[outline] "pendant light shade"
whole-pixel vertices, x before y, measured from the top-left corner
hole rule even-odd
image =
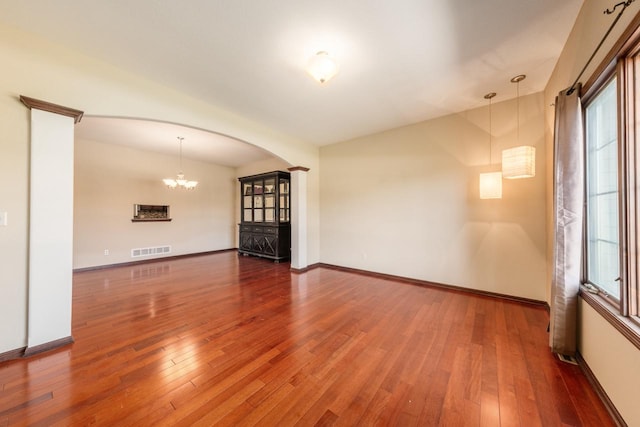
[[[502,199],[502,172],[490,172],[488,173],[481,173],[479,179],[480,195],[480,199]]]
[[[493,172],[481,173],[479,177],[479,195],[480,199],[502,199],[502,172],[498,171],[499,172]],[[489,164],[491,167],[492,159],[492,112],[491,108],[492,98],[496,96],[496,93],[492,92],[484,96],[484,98],[489,100]]]
[[[535,176],[535,147],[531,146],[516,146],[516,147],[503,150],[502,155],[502,173],[504,178],[509,179],[530,178]],[[517,105],[517,143],[519,144],[520,140],[519,135],[520,128],[519,87],[519,83],[526,78],[526,75],[519,75],[512,78],[511,82],[517,84],[517,95],[516,99]]]
[[[337,62],[325,51],[319,51],[310,59],[307,70],[314,79],[321,83],[325,83],[337,74],[339,70]]]
[[[502,151],[502,171],[504,178],[511,179],[530,178],[535,176],[535,147],[531,146],[519,146]]]

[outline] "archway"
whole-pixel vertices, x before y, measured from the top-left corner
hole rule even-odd
[[[75,143],[74,126],[84,114],[79,111],[23,97],[23,101],[31,110],[31,192],[29,274],[29,309],[27,347],[24,354],[32,354],[54,348],[72,342],[71,331],[71,277],[72,263],[67,258],[73,245],[68,227],[58,227],[60,220],[66,218],[66,223],[73,222],[73,203],[74,147]],[[292,266],[297,270],[306,268],[306,179],[302,178],[308,169],[303,167],[291,168],[295,180],[292,184],[299,196],[292,204],[292,234],[296,237],[292,243]],[[214,137],[220,144],[230,139],[214,132],[201,130],[179,125],[150,121],[140,121],[145,125],[153,123],[160,126],[172,126],[174,131],[189,129]],[[64,253],[64,259],[53,262],[47,254]],[[56,295],[55,310],[48,309],[48,302],[52,295]],[[138,132],[136,142],[144,141],[143,132]],[[116,141],[126,145],[127,138],[120,137]],[[55,215],[50,215],[52,205],[56,206]],[[76,116],[72,116],[67,112],[77,112]],[[68,201],[62,204],[54,200]],[[247,144],[240,141],[234,141],[238,144]]]

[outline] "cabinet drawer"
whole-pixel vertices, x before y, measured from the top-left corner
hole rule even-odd
[[[247,232],[263,234],[278,234],[278,228],[276,227],[269,227],[247,226],[242,226],[240,230],[244,232]]]
[[[259,226],[245,225],[241,225],[240,227],[240,231],[243,232],[257,233],[264,234],[278,234],[278,227],[265,227]]]

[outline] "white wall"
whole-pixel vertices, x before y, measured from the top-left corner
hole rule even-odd
[[[630,343],[587,304],[581,301],[580,308],[578,346],[581,354],[628,425],[632,426],[640,425],[640,412],[638,408],[638,397],[640,393],[640,351]],[[549,208],[546,213],[547,217],[547,231],[550,245],[553,241],[552,177],[553,151],[553,124],[555,111],[552,106],[558,93],[571,85],[578,75],[596,46],[611,24],[615,15],[606,15],[602,12],[614,4],[607,0],[590,0],[584,4],[558,62],[545,90],[545,142],[547,149],[548,176],[547,197]],[[591,78],[596,68],[638,12],[638,4],[632,4],[622,17],[581,79],[583,83]],[[548,255],[547,294],[549,296],[552,262],[552,249],[549,245]]]
[[[146,259],[131,257],[131,249],[167,245],[171,245],[172,251],[168,256],[235,248],[235,169],[183,158],[183,169],[187,178],[200,181],[197,189],[190,191],[166,188],[160,179],[174,177],[178,171],[178,158],[116,145],[76,139],[75,152],[74,269]],[[172,222],[131,222],[134,204],[169,205]],[[105,248],[109,251],[109,255],[104,255]]]
[[[72,305],[72,242],[73,220],[73,163],[74,139],[73,134],[74,118],[40,110],[33,109],[31,113],[30,180],[29,280],[28,301],[28,347],[32,348],[54,341],[71,337]]]
[[[321,148],[321,216],[321,261],[326,263],[539,300],[545,300],[545,178],[542,93],[520,99],[520,145],[536,145],[538,164],[535,179],[503,180],[503,198],[499,200],[479,200],[477,174],[489,170],[488,106]],[[518,145],[517,134],[516,100],[493,103],[493,160],[495,170],[499,170],[501,149]]]

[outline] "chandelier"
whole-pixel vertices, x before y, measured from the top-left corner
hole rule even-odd
[[[168,178],[163,179],[164,184],[170,189],[174,189],[178,187],[188,190],[193,190],[197,185],[199,181],[190,181],[186,179],[184,174],[182,170],[182,143],[185,137],[176,137],[179,141],[180,151],[180,170],[177,175],[176,179]]]

